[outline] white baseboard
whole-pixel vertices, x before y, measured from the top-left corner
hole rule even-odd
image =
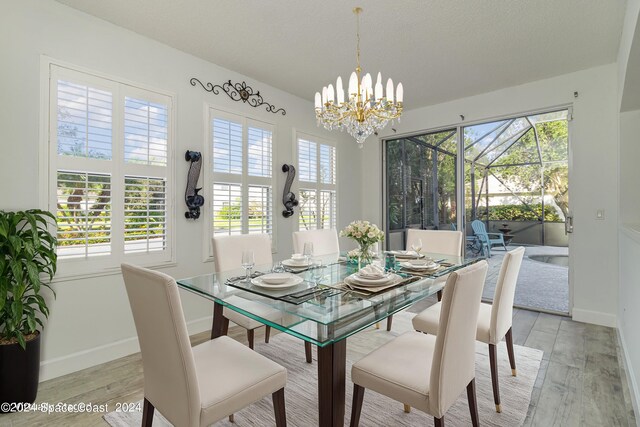
[[[572,313],[572,319],[576,321],[604,326],[609,327],[617,327],[617,317],[612,314],[587,310],[573,308]]]
[[[630,396],[634,412],[636,416],[636,424],[640,427],[640,414],[639,410],[640,406],[640,394],[636,380],[635,372],[627,351],[627,347],[623,332],[621,328],[617,328],[619,338],[624,359],[625,369],[627,379],[627,383],[629,386]]]
[[[137,336],[126,338],[126,339],[84,350],[60,357],[42,361],[40,365],[40,382],[61,376],[104,363],[138,352],[140,351]],[[187,327],[190,335],[202,332],[211,328],[212,320],[212,315],[187,322]]]

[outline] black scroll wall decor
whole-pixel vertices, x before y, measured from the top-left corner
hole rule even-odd
[[[266,111],[276,114],[280,112],[283,116],[286,115],[286,111],[282,108],[277,108],[273,105],[264,101],[259,91],[254,93],[254,89],[247,85],[246,82],[238,83],[234,83],[230,80],[221,85],[214,85],[210,82],[203,84],[198,78],[190,78],[190,84],[195,87],[198,83],[206,92],[211,92],[217,95],[220,94],[220,90],[226,93],[233,101],[241,101],[248,104],[253,107],[258,107],[265,105]]]
[[[282,167],[282,171],[288,174],[286,180],[283,192],[283,202],[285,209],[281,214],[286,218],[291,217],[294,213],[293,207],[298,206],[298,201],[295,195],[291,190],[291,186],[293,182],[295,175],[296,171],[293,165],[284,164]]]
[[[203,188],[196,188],[200,173],[202,164],[202,156],[200,152],[192,151],[187,151],[185,155],[185,160],[191,163],[189,169],[187,179],[187,184],[185,194],[185,201],[189,210],[184,214],[187,219],[197,219],[200,215],[200,207],[204,205],[204,197],[197,193]]]

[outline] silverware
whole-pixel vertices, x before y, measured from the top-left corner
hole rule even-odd
[[[305,296],[313,294],[319,290],[319,285],[317,285],[310,288],[287,295],[289,296],[287,297],[297,298],[301,298]]]

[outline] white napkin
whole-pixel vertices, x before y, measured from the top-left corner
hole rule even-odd
[[[384,277],[385,274],[384,269],[377,265],[373,264],[370,264],[365,267],[361,269],[358,273],[359,276],[369,278],[380,278]]]

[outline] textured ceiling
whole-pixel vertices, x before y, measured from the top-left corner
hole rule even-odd
[[[312,101],[314,93],[341,74],[345,80],[355,66],[355,18],[350,9],[358,5],[364,9],[361,19],[361,40],[362,65],[365,72],[378,73],[404,83],[406,108],[414,108],[468,96],[616,61],[626,0],[363,0],[359,1],[257,0],[56,0],[176,48]]]

